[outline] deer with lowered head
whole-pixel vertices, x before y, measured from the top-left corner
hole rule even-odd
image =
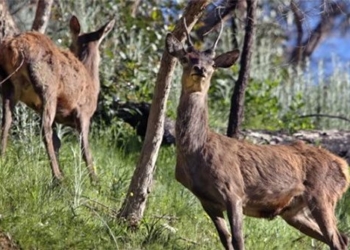
[[[27,32],[4,40],[0,45],[0,77],[4,82],[2,86],[2,97],[3,105],[1,155],[5,153],[9,131],[12,121],[12,117],[15,105],[20,101],[41,115],[43,138],[49,159],[54,180],[60,181],[63,177],[58,161],[58,154],[61,143],[53,127],[55,122],[70,126],[78,130],[81,135],[81,150],[88,169],[90,178],[94,183],[98,179],[94,169],[89,145],[88,136],[91,118],[95,111],[97,106],[98,95],[100,90],[99,73],[99,64],[100,60],[99,47],[101,42],[114,26],[114,20],[110,21],[96,31],[80,35],[81,27],[77,18],[73,16],[70,21],[70,30],[72,38],[71,51],[60,50],[47,36],[35,31]]]
[[[243,224],[243,215],[270,219],[280,216],[290,225],[308,236],[326,243],[332,250],[346,250],[348,245],[348,237],[338,231],[335,213],[335,207],[337,202],[348,188],[349,182],[348,165],[344,160],[323,149],[310,146],[298,141],[290,145],[255,145],[248,142],[227,137],[209,130],[208,121],[207,93],[209,88],[212,75],[216,68],[227,68],[233,65],[239,57],[239,50],[234,50],[215,57],[215,50],[220,34],[211,49],[199,51],[194,48],[187,30],[187,48],[170,33],[166,37],[166,51],[179,60],[183,68],[183,72],[181,81],[182,87],[177,113],[176,126],[176,136],[177,158],[175,174],[177,180],[194,194],[200,201],[202,206],[213,222],[217,230],[221,241],[225,249],[231,249],[240,250],[244,249]],[[228,231],[223,212],[226,211],[231,230]]]

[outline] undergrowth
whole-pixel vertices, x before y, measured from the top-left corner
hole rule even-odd
[[[59,186],[51,185],[51,173],[45,150],[39,136],[35,134],[23,141],[17,140],[10,143],[6,156],[0,159],[0,229],[13,237],[22,249],[192,249],[222,249],[215,227],[201,207],[197,199],[188,191],[175,181],[174,174],[175,160],[173,156],[175,152],[175,147],[164,147],[160,151],[153,189],[149,197],[147,209],[139,228],[136,232],[129,231],[125,225],[117,220],[116,216],[126,194],[139,152],[140,143],[135,144],[135,139],[131,134],[117,140],[112,135],[114,131],[106,129],[102,132],[94,130],[90,137],[96,167],[100,178],[99,186],[91,186],[84,163],[81,159],[79,145],[75,136],[69,133],[64,136],[60,156],[60,161],[65,177],[63,184]],[[245,218],[244,230],[247,249],[327,249],[323,244],[316,242],[294,230],[280,219],[270,221]],[[349,199],[343,199],[339,205],[337,214],[340,219],[340,228],[350,233],[349,213],[350,207]],[[121,140],[124,146],[120,147]]]

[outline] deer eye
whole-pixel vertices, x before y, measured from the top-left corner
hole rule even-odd
[[[187,57],[181,57],[179,60],[181,64],[187,64],[189,60],[188,59]]]

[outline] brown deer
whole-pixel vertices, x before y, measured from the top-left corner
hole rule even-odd
[[[115,21],[111,20],[95,32],[80,34],[81,28],[78,20],[74,15],[70,21],[70,29],[72,37],[71,52],[61,50],[46,36],[37,32],[27,32],[11,38],[5,39],[0,45],[0,77],[4,82],[2,86],[3,113],[2,124],[2,147],[1,152],[4,156],[9,130],[11,126],[14,107],[19,100],[41,115],[42,122],[43,138],[49,158],[54,179],[60,181],[63,177],[58,162],[58,154],[61,143],[53,127],[54,121],[78,129],[82,139],[81,148],[84,160],[87,166],[90,177],[93,182],[97,181],[97,176],[94,170],[88,139],[90,120],[96,109],[100,87],[98,70],[100,60],[99,45],[104,38],[112,29]]]
[[[307,235],[328,244],[331,249],[344,250],[348,247],[348,237],[339,232],[336,225],[335,208],[337,202],[348,188],[349,182],[348,165],[344,160],[323,149],[314,147],[298,142],[291,145],[255,145],[241,140],[233,139],[211,131],[208,126],[207,94],[213,72],[217,68],[226,68],[234,64],[239,56],[239,50],[230,51],[215,57],[215,48],[220,36],[216,40],[212,48],[204,51],[198,51],[193,47],[187,30],[187,48],[171,34],[166,35],[166,49],[171,56],[177,57],[183,68],[181,94],[177,111],[176,130],[177,164],[176,162],[175,178],[194,194],[200,201],[204,209],[215,225],[222,243],[226,249],[244,249],[243,231],[243,214],[248,216],[271,219],[279,215],[290,225]],[[223,212],[227,211],[231,232],[227,230]]]

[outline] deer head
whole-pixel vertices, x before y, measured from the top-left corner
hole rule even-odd
[[[72,44],[71,42],[70,50],[77,56],[80,61],[84,62],[89,56],[92,52],[93,54],[97,47],[98,48],[101,42],[105,37],[112,29],[115,23],[115,20],[111,20],[104,25],[98,30],[93,32],[81,34],[81,26],[79,21],[76,16],[72,16],[69,26],[72,39]]]
[[[222,54],[218,56],[215,56],[215,50],[222,32],[222,28],[216,40],[211,48],[203,51],[199,51],[195,49],[191,41],[185,20],[184,23],[186,30],[187,43],[188,47],[185,49],[182,43],[170,33],[166,35],[166,49],[169,54],[177,58],[180,62],[183,68],[182,83],[182,90],[189,93],[196,92],[201,92],[206,93],[209,88],[211,77],[216,68],[227,68],[232,66],[238,59],[240,52],[236,49]]]

